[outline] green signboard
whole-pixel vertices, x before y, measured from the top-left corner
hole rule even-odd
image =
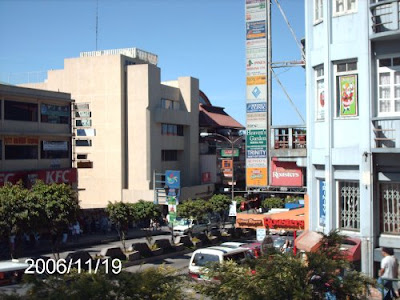
[[[267,146],[267,139],[266,130],[264,129],[260,130],[247,130],[246,140],[246,144],[247,148],[251,148],[265,147]]]
[[[232,157],[232,149],[221,149],[221,157]],[[233,151],[233,155],[234,157],[238,157],[239,155],[239,150],[238,148],[234,148]]]

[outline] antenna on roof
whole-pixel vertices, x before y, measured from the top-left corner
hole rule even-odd
[[[98,49],[98,0],[96,0],[96,52]]]

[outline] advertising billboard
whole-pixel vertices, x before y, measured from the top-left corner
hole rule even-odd
[[[303,186],[303,173],[302,168],[298,167],[295,162],[286,162],[276,161],[272,160],[271,163],[271,180],[270,184],[273,186],[288,186],[299,187]]]
[[[246,185],[252,187],[265,187],[267,184],[267,168],[253,167],[247,167],[246,170]]]
[[[172,170],[169,170],[165,171],[165,184],[171,189],[179,189],[180,187],[180,171]]]
[[[21,180],[26,183],[33,184],[35,180],[42,180],[45,184],[60,183],[72,184],[77,182],[77,171],[74,167],[69,169],[56,169],[46,170],[28,171],[6,172],[0,172],[0,186],[2,186],[8,182],[14,184]]]
[[[257,148],[261,146],[267,147],[265,146],[267,145],[266,130],[264,129],[260,130],[247,130],[246,140],[246,144],[248,148]]]

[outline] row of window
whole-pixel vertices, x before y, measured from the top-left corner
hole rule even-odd
[[[377,112],[378,116],[400,116],[400,57],[393,57],[391,58],[378,59],[377,63],[378,67],[377,77]],[[358,86],[357,61],[350,61],[348,62],[335,64],[335,83],[336,85],[334,99],[336,99],[336,117],[341,118],[358,116]],[[325,113],[328,99],[325,95],[324,70],[324,66],[317,66],[315,70],[316,104],[316,119],[321,121],[325,119]]]
[[[70,146],[68,141],[42,141],[40,144],[40,159],[55,159],[70,158]],[[39,159],[39,149],[38,145],[4,145],[4,154],[5,160],[14,160],[35,159]],[[2,157],[2,141],[0,141],[0,160]]]
[[[4,100],[4,120],[26,121],[37,122],[38,120],[39,104],[35,103],[22,102],[18,101]],[[40,106],[40,118],[41,122],[45,123],[64,124],[69,124],[70,116],[70,106],[68,105],[63,106],[57,105],[45,104],[41,103]]]
[[[338,188],[339,210],[338,214],[339,226],[341,230],[351,230],[360,231],[360,187],[359,182],[338,181]],[[381,232],[387,234],[400,234],[400,183],[379,183],[379,199],[380,221]],[[322,179],[320,182],[320,195],[325,199],[320,202],[320,225],[325,226],[326,207],[325,196],[325,183]]]
[[[333,16],[337,16],[350,13],[355,13],[357,10],[357,0],[332,0],[332,2]],[[314,20],[317,24],[317,22],[321,22],[323,19],[323,12],[324,4],[323,6],[325,0],[314,0]]]
[[[183,127],[182,125],[168,124],[163,123],[162,125],[161,123],[161,133],[162,135],[179,136],[183,136],[184,134]]]
[[[164,161],[178,161],[178,150],[162,150],[161,153],[161,160]]]

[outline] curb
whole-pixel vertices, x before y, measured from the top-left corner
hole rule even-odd
[[[167,258],[172,258],[177,256],[186,254],[196,250],[197,249],[191,249],[189,248],[184,250],[176,252],[172,252],[148,258],[145,258],[133,261],[127,261],[127,262],[123,264],[123,268],[126,268],[132,266],[149,263]]]

